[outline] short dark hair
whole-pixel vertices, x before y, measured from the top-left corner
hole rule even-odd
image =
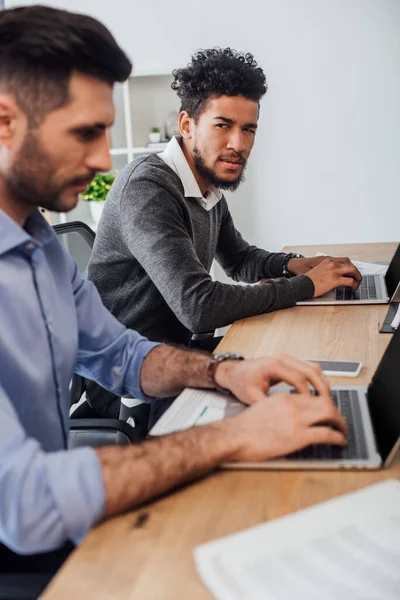
[[[186,68],[177,69],[173,71],[174,80],[171,86],[177,93],[181,101],[181,110],[186,110],[190,116],[196,120],[210,99],[219,97],[223,95],[232,96],[241,95],[258,103],[267,90],[266,78],[262,69],[258,65],[252,54],[239,52],[228,47],[224,49],[217,47],[210,49],[200,49],[192,55],[192,62],[188,64]]]
[[[116,82],[124,82],[131,73],[132,64],[107,28],[97,20],[89,16],[43,6],[25,6],[0,12],[0,91],[5,90],[13,93],[18,104],[25,113],[31,123],[38,124],[47,113],[66,104],[69,98],[68,87],[71,74],[75,71],[98,78],[112,85]]]

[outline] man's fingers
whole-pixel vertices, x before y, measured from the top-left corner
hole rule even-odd
[[[331,400],[327,400],[321,397],[313,397],[314,405],[306,410],[303,415],[309,425],[315,426],[322,425],[332,427],[341,431],[345,436],[347,433],[347,425],[343,416],[336,407]]]
[[[339,275],[345,276],[353,278],[356,282],[361,283],[362,278],[361,274],[352,262],[348,258],[344,257],[339,257],[335,258],[331,257],[326,257],[326,264],[329,264],[336,270]]]
[[[345,437],[343,433],[334,429],[330,427],[322,426],[313,426],[308,429],[306,436],[307,441],[307,445],[322,444],[328,444],[333,445],[346,446],[347,442]]]
[[[346,260],[349,266],[351,267],[352,271],[352,275],[360,284],[362,280],[362,276],[359,270],[349,258],[346,258]]]
[[[339,278],[338,282],[337,287],[342,286],[349,287],[353,289],[354,292],[359,286],[359,283],[354,279],[351,277],[346,276],[344,277]]]
[[[346,276],[354,278],[354,279],[360,283],[362,279],[361,275],[355,266],[350,262],[348,263],[350,264],[345,264],[340,266],[339,269],[340,274]]]
[[[312,363],[306,362],[300,362],[296,361],[296,364],[290,365],[288,362],[288,367],[290,367],[290,382],[287,374],[285,377],[285,381],[295,387],[296,391],[301,394],[312,395],[312,391],[309,386],[311,385],[317,392],[321,396],[329,397],[330,395],[328,382],[320,367]]]
[[[311,364],[294,358],[289,355],[282,354],[271,364],[270,375],[271,379],[275,382],[279,382],[281,381],[293,386],[299,394],[304,394],[311,395],[309,384],[314,385],[313,380],[315,380],[320,387],[321,383],[317,381],[318,378]]]
[[[305,426],[318,426],[320,425],[332,427],[340,431],[345,435],[347,434],[347,425],[343,416],[336,407],[331,399],[321,396],[293,395],[292,398],[299,404],[297,404],[302,421]]]
[[[299,394],[303,394],[311,396],[311,391],[307,379],[304,374],[295,368],[283,365],[277,365],[271,373],[271,376],[274,382],[283,382],[294,387]]]
[[[238,397],[239,400],[245,404],[250,406],[255,404],[266,400],[267,396],[265,392],[256,387],[252,386],[248,391],[246,397],[242,399]]]
[[[282,355],[274,370],[271,374],[276,381],[282,381],[294,387],[298,393],[303,394],[311,395],[309,384],[314,387],[318,394],[329,397],[329,384],[319,365],[310,362],[298,360],[289,355]]]
[[[286,455],[297,450],[316,444],[332,444],[340,446],[346,446],[346,423],[330,399],[319,396],[313,397],[307,394],[293,394],[281,393],[259,401],[241,414],[232,417],[231,423],[240,425],[240,429],[246,433],[243,446],[239,453],[241,460],[261,460]]]
[[[328,381],[320,365],[310,362],[304,360],[303,366],[303,370],[311,384],[319,395],[326,396],[330,396],[330,386]]]
[[[343,416],[340,413],[336,415],[326,419],[318,419],[312,426],[326,426],[334,429],[341,432],[345,436],[347,436],[347,424]]]
[[[338,257],[332,259],[336,262],[340,262],[343,267],[348,267],[355,278],[360,281],[362,280],[362,276],[360,272],[351,260],[347,257]]]

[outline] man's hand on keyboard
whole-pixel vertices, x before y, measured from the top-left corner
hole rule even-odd
[[[247,404],[253,404],[264,399],[272,385],[282,382],[294,387],[297,392],[303,394],[311,396],[310,386],[315,389],[316,393],[330,400],[330,393],[329,384],[320,366],[314,363],[299,360],[287,354],[281,354],[272,358],[264,358],[248,361],[231,361],[227,360],[219,364],[215,373],[215,377],[217,384],[230,390],[238,399]]]
[[[340,286],[345,286],[351,288],[354,292],[361,282],[362,278],[361,274],[348,257],[323,257],[319,264],[307,272],[307,276],[313,281],[314,287],[314,297],[320,296]]]
[[[275,394],[258,402],[240,414],[222,422],[230,430],[229,434],[239,440],[239,447],[229,460],[240,461],[253,461],[266,460],[286,455],[314,444],[331,444],[341,446],[346,446],[346,422],[331,400],[322,396],[312,396],[301,394]]]

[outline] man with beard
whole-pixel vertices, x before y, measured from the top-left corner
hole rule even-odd
[[[96,172],[111,169],[107,133],[114,120],[113,82],[127,80],[132,65],[106,28],[91,17],[41,6],[31,6],[0,12],[0,488],[0,597],[17,597],[3,589],[13,573],[43,573],[43,585],[94,523],[125,511],[205,474],[227,461],[266,460],[315,443],[345,444],[345,423],[330,398],[328,383],[318,368],[286,356],[255,361],[238,360],[232,356],[217,359],[203,352],[194,352],[152,342],[118,322],[103,305],[93,284],[80,277],[76,266],[38,210],[39,205],[53,211],[69,211],[77,205],[78,196]],[[151,402],[155,397],[178,394],[184,387],[225,388],[251,406],[240,416],[128,447],[78,448],[68,452],[70,394],[69,385],[73,371],[99,382],[117,395],[130,395]],[[282,394],[266,399],[270,384],[282,380],[295,386],[298,394]],[[319,397],[312,397],[308,384],[315,386]]]
[[[178,124],[181,135],[172,139],[163,153],[140,158],[122,170],[110,191],[99,226],[89,269],[89,277],[95,283],[106,306],[123,323],[153,340],[201,347],[212,351],[218,342],[218,338],[191,340],[192,335],[211,331],[245,317],[292,306],[298,301],[321,295],[340,285],[356,289],[362,277],[347,258],[305,258],[296,254],[270,253],[248,244],[235,228],[222,190],[235,190],[240,184],[255,139],[261,100],[267,89],[265,75],[251,54],[238,53],[231,48],[197,51],[188,67],[174,71],[173,87],[182,102]],[[118,415],[119,400],[89,384],[88,397],[91,406],[101,414]],[[268,278],[268,282],[258,286],[238,286],[213,282],[209,273],[214,257],[233,280],[251,283]]]

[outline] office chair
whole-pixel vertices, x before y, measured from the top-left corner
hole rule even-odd
[[[125,407],[119,412],[124,419],[113,419],[99,418],[85,400],[70,416],[70,425],[69,448],[81,446],[100,446],[114,444],[127,444],[137,442],[144,438],[147,432],[147,428],[131,426],[141,424],[148,419],[149,407],[146,403],[141,403],[128,414]],[[83,278],[87,278],[88,266],[95,238],[95,232],[83,222],[76,221],[54,226],[60,242],[73,257]],[[85,390],[85,381],[81,376],[74,374],[70,387],[71,395],[71,405],[77,404]],[[135,409],[137,413],[137,419],[135,424]],[[130,425],[126,422],[129,418]]]
[[[36,600],[44,590],[51,580],[54,575],[53,574],[29,573],[22,572],[24,573],[0,573],[0,600]]]

